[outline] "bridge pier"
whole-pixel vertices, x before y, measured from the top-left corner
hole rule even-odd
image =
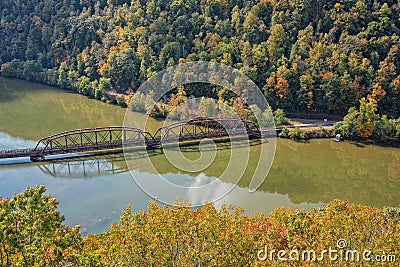
[[[33,162],[40,162],[45,160],[44,156],[30,156],[30,160]]]

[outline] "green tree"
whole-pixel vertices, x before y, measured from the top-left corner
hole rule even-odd
[[[133,97],[130,100],[128,107],[133,111],[144,113],[146,111],[145,106],[145,101],[146,97],[145,96],[142,92],[138,91],[139,92],[134,93]]]
[[[289,125],[289,119],[285,117],[285,112],[281,109],[276,109],[273,113],[275,125],[277,126],[284,125]]]
[[[304,59],[308,58],[310,50],[311,50],[312,46],[315,41],[314,32],[312,25],[308,25],[305,29],[298,32],[297,39],[295,43],[292,47],[291,54],[291,58],[293,58],[296,56],[300,56],[300,58],[304,60]]]
[[[7,77],[14,77],[21,78],[23,77],[22,73],[23,74],[21,70],[23,70],[24,66],[23,65],[23,61],[22,61],[18,59],[14,59],[10,62],[4,63],[1,65],[1,74]]]
[[[334,124],[334,128],[336,132],[341,134],[346,137],[350,139],[358,139],[358,133],[356,125],[356,120],[359,115],[359,111],[354,107],[351,107],[348,111],[348,112],[343,119],[343,120],[338,122]]]
[[[211,98],[208,98],[202,97],[200,100],[198,108],[199,115],[207,118],[216,117],[218,113],[218,106],[215,100]]]
[[[58,78],[57,82],[58,86],[62,87],[63,88],[67,88],[68,86],[68,67],[66,62],[62,62],[60,65],[58,72]]]
[[[287,36],[282,24],[276,24],[271,27],[270,33],[271,32],[269,37],[267,41],[267,45],[269,53],[269,57],[277,59],[278,58],[283,54],[284,50],[284,44],[286,40]]]
[[[372,98],[362,98],[360,101],[360,106],[358,111],[354,107],[350,108],[347,114],[341,122],[336,123],[334,127],[336,131],[345,135],[352,139],[366,139],[372,137],[375,131],[376,125],[380,119],[379,115],[376,113],[377,109],[377,102]],[[382,120],[381,123],[385,123]]]
[[[103,77],[99,79],[99,89],[103,91],[104,92],[106,92],[112,89],[111,83],[111,79],[109,78],[103,78]]]
[[[98,83],[98,86],[95,87],[94,94],[95,99],[105,101],[107,96],[106,92],[110,90],[111,88],[111,79],[109,78],[105,78],[101,77]]]
[[[154,101],[154,96],[155,94],[153,90],[149,90],[151,91],[145,96],[144,107],[147,114],[153,114],[155,112],[156,104],[155,99]]]
[[[90,87],[91,83],[90,78],[89,78],[85,76],[82,76],[78,78],[78,82],[79,82],[78,86],[79,90],[78,92],[83,94],[85,95],[89,95],[90,91]]]
[[[273,113],[271,106],[269,106],[262,112],[261,116],[261,120],[260,125],[264,127],[269,127],[274,126],[275,122],[274,120]]]
[[[137,67],[139,63],[134,51],[133,48],[128,47],[118,52],[111,52],[102,72],[104,76],[110,78],[112,82],[119,91],[124,92],[127,90],[138,77]]]
[[[24,192],[15,195],[10,199],[0,197],[0,262],[1,266],[57,266],[67,264],[77,264],[83,243],[78,226],[73,228],[63,225],[64,217],[57,212],[58,201],[48,195],[44,195],[45,190],[45,186],[39,186],[32,188],[28,187]]]

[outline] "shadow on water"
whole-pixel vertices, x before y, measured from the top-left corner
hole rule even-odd
[[[351,142],[349,143],[357,147],[362,148],[364,148],[368,145],[358,142]]]
[[[379,146],[385,148],[400,148],[400,141],[398,140],[384,140],[380,141],[368,140],[366,141],[350,141],[350,144],[354,145],[357,147],[363,148],[374,145],[377,146]]]
[[[9,87],[4,81],[0,80],[0,103],[10,102],[19,98],[22,97],[17,91],[12,88]]]
[[[237,148],[241,148],[252,147],[267,143],[268,143],[268,139],[262,138],[264,139],[256,139],[237,141],[234,142],[234,147]],[[201,151],[228,150],[232,149],[232,147],[233,147],[231,142],[219,142],[217,146],[213,146],[211,141],[205,143],[206,145],[201,148]],[[167,149],[175,150],[179,150],[182,152],[199,152],[200,150],[198,145],[181,145],[178,147],[179,146],[174,147],[170,147]]]

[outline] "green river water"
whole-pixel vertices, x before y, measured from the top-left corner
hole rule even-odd
[[[281,206],[307,209],[320,206],[334,199],[346,199],[352,202],[379,207],[386,206],[394,206],[400,204],[400,149],[370,145],[361,145],[349,141],[337,143],[329,139],[312,140],[306,143],[296,142],[284,139],[277,139],[275,157],[271,170],[263,183],[256,192],[250,193],[247,187],[249,178],[246,172],[243,178],[233,190],[223,198],[215,203],[217,207],[224,203],[242,206],[248,214],[260,211],[268,213],[276,206]],[[109,155],[31,163],[26,159],[0,161],[0,195],[5,198],[22,191],[28,186],[43,184],[47,187],[49,193],[60,200],[59,210],[66,216],[66,223],[70,225],[80,224],[83,233],[104,231],[112,222],[118,220],[119,215],[127,204],[131,203],[134,210],[143,210],[152,198],[142,191],[129,173],[123,154]],[[56,133],[72,129],[118,125],[122,125],[125,109],[107,104],[73,93],[44,85],[4,78],[0,78],[0,150],[35,147],[37,139]],[[228,146],[222,143],[217,145],[218,150],[215,162],[202,172],[194,173],[185,173],[171,166],[163,153],[155,151],[150,155],[138,156],[131,160],[134,167],[131,173],[135,176],[152,178],[155,174],[146,165],[149,159],[155,164],[158,172],[173,180],[190,181],[212,177],[218,177],[225,163],[232,154]],[[185,148],[183,154],[188,158],[196,159],[200,155],[197,146]],[[147,130],[154,131],[162,123],[151,119]],[[257,155],[259,145],[255,144],[250,147],[251,155]],[[166,192],[174,199],[174,191]],[[247,166],[253,166],[252,156]]]

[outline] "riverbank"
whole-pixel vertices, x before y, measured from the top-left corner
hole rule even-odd
[[[286,126],[284,127],[279,131],[277,131],[278,135],[278,137],[283,138],[285,138],[295,140],[307,140],[317,138],[333,138],[335,135],[335,130],[334,132],[333,126],[318,126],[312,125],[314,126],[301,126],[303,127],[297,126],[290,127]]]
[[[331,125],[294,125],[288,126],[278,127],[277,131],[278,137],[298,141],[306,141],[311,139],[326,138],[335,138],[337,131],[333,124]],[[400,140],[390,140],[392,139],[384,140],[375,140],[371,139],[361,140],[354,140],[344,137],[344,141],[352,142],[359,146],[376,145],[384,147],[391,147],[395,148],[400,147]]]
[[[333,126],[338,120],[326,119],[310,119],[298,118],[290,117],[289,122],[291,123],[288,125],[277,126],[277,133],[278,137],[283,138],[295,140],[307,140],[317,138],[332,138],[335,136],[335,132]]]

